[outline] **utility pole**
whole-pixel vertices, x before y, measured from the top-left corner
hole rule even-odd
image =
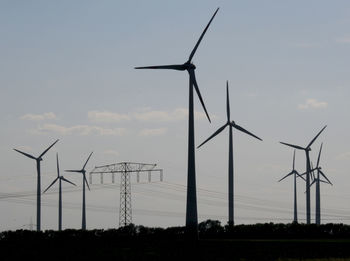
[[[153,173],[159,173],[159,180],[163,181],[163,169],[156,169],[156,164],[137,163],[131,162],[123,162],[119,163],[101,166],[97,166],[90,172],[89,179],[90,184],[92,184],[92,174],[100,174],[100,180],[102,185],[103,181],[103,175],[107,174],[111,174],[113,184],[115,181],[115,175],[116,173],[121,175],[120,180],[120,196],[119,219],[119,227],[128,225],[132,223],[131,188],[131,174],[136,174],[137,182],[139,182],[141,173],[148,173],[148,182],[152,182],[151,175]]]

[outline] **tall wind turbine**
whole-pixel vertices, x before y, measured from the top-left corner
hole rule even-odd
[[[286,175],[277,182],[279,182],[292,175],[294,175],[294,217],[293,222],[298,222],[297,207],[297,184],[296,182],[297,176],[305,180],[295,169],[295,149],[293,155],[293,160],[292,171]]]
[[[311,150],[311,146],[318,137],[327,126],[326,124],[321,130],[311,141],[305,148],[300,146],[286,143],[282,142],[279,142],[282,144],[295,148],[295,149],[304,150],[306,155],[306,214],[307,224],[309,224],[311,223],[311,219],[310,196],[310,177],[311,173],[310,156],[309,154]]]
[[[257,139],[261,140],[263,140],[248,131],[235,123],[235,122],[230,120],[230,112],[229,95],[228,82],[227,80],[226,89],[226,98],[227,122],[215,132],[206,140],[201,144],[197,147],[199,148],[200,147],[217,135],[221,132],[228,126],[229,128],[229,153],[228,180],[228,191],[229,189],[228,197],[229,207],[228,205],[229,220],[228,222],[230,226],[234,226],[234,182],[233,177],[234,173],[233,162],[233,137],[232,128],[234,128],[251,136],[252,136]]]
[[[93,153],[92,151],[83,166],[84,167],[80,170],[64,170],[67,172],[74,172],[81,173],[83,176],[83,193],[82,210],[82,230],[86,230],[86,212],[85,195],[85,183],[90,191],[90,189],[86,178],[86,172],[85,168],[90,158]]]
[[[166,69],[182,71],[187,71],[189,75],[189,118],[188,125],[189,123],[188,136],[188,155],[187,190],[186,219],[186,228],[188,233],[194,235],[194,237],[197,237],[198,218],[197,213],[196,185],[195,164],[195,151],[194,124],[193,88],[194,87],[196,91],[203,108],[210,123],[210,118],[207,111],[203,100],[196,80],[195,73],[196,66],[191,62],[194,56],[200,43],[212,21],[220,8],[217,8],[201,35],[195,46],[192,51],[187,61],[183,64],[165,65],[155,66],[139,67],[135,67],[135,69]]]
[[[32,159],[36,160],[37,174],[37,218],[36,222],[37,226],[37,231],[40,231],[41,229],[41,167],[40,163],[43,159],[42,158],[47,152],[50,148],[54,146],[59,140],[58,139],[52,144],[43,152],[37,157],[35,157],[29,154],[16,149],[13,149],[16,151]]]
[[[62,176],[60,176],[59,166],[58,153],[56,153],[57,169],[57,178],[47,187],[43,193],[45,193],[49,188],[55,184],[58,179],[59,181],[59,206],[58,223],[58,230],[61,231],[62,229],[62,190],[61,186],[62,180],[75,186],[76,186],[74,183],[68,180]]]
[[[317,175],[313,180],[313,182],[309,185],[312,186],[315,182],[316,186],[316,214],[315,216],[316,224],[320,225],[321,223],[321,212],[320,205],[321,207],[320,196],[320,182],[321,182],[333,185],[323,172],[322,169],[319,164],[320,163],[320,159],[323,143],[322,143],[320,147],[320,148],[318,156],[316,168],[313,169],[313,171],[317,170]],[[327,180],[325,181],[321,180],[321,176]]]

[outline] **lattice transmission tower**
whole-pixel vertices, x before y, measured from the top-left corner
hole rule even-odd
[[[137,182],[141,181],[140,180],[140,174],[147,173],[148,175],[148,182],[152,182],[152,173],[159,173],[159,181],[163,181],[163,169],[156,169],[156,164],[135,163],[131,162],[123,162],[119,163],[100,166],[96,166],[89,174],[89,181],[92,185],[92,175],[96,174],[100,174],[100,181],[103,185],[104,175],[111,174],[112,183],[115,183],[115,174],[120,174],[120,196],[119,219],[119,227],[128,225],[132,223],[132,217],[131,194],[131,174],[136,174]]]

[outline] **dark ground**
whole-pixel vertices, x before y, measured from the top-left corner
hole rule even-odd
[[[87,231],[75,230],[34,232],[25,230],[11,231],[0,233],[0,260],[110,260],[202,260],[276,260],[291,259],[302,260],[308,258],[350,258],[350,226],[340,224],[312,225],[286,224],[267,224],[245,225],[230,227],[222,227],[218,221],[208,220],[199,224],[198,242],[186,239],[184,227],[173,227],[165,229],[159,228],[149,228],[133,225],[113,230],[91,230]]]

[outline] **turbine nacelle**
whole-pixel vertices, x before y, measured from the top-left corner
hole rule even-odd
[[[188,61],[182,65],[184,66],[185,70],[195,70],[196,68],[196,67],[192,62]]]

